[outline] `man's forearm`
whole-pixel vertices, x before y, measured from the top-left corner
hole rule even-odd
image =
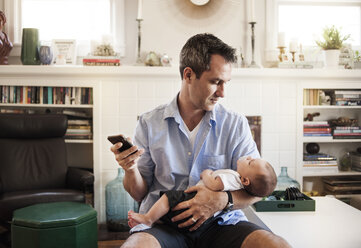
[[[148,190],[146,182],[141,175],[137,167],[133,169],[125,171],[125,174],[123,182],[124,187],[126,190],[136,201],[140,202],[144,197],[147,194]]]
[[[249,195],[244,189],[240,189],[242,190],[232,191],[232,196],[234,205],[233,209],[242,209],[247,207],[260,200],[262,198]]]

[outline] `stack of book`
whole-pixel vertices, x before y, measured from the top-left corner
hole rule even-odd
[[[90,120],[70,119],[68,121],[68,127],[66,131],[65,138],[66,139],[84,139],[88,140],[92,139],[92,133]]]
[[[360,106],[361,104],[361,90],[335,90],[334,94],[335,96],[335,105],[344,106]]]
[[[333,139],[361,139],[361,127],[359,126],[337,126],[333,128]]]
[[[332,136],[332,129],[327,121],[311,121],[309,122],[304,122],[304,127],[303,132],[304,130],[304,136]]]
[[[358,176],[354,176],[352,177],[326,177],[322,178],[322,179],[324,183],[325,193],[328,194],[360,194],[361,192],[361,178]]]
[[[119,57],[115,56],[90,56],[83,58],[83,65],[88,66],[119,66],[121,65]]]
[[[350,152],[351,158],[351,169],[357,171],[361,171],[361,153],[355,152]]]
[[[337,173],[338,171],[338,167],[337,158],[331,155],[323,153],[312,154],[304,153],[303,158],[303,168],[309,171],[315,171],[317,172],[319,171],[326,172],[324,171]]]
[[[92,139],[92,137],[91,118],[84,112],[76,110],[63,110],[63,114],[66,114],[68,117],[68,127],[65,134],[65,139],[83,139],[88,140]]]

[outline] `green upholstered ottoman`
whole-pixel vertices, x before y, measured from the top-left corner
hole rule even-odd
[[[92,207],[86,204],[73,202],[56,202],[54,203],[49,203],[37,204],[14,211],[11,227],[12,243],[12,248],[72,248],[97,248],[97,213]]]

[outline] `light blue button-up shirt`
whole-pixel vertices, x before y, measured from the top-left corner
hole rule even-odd
[[[258,159],[259,153],[251,134],[247,119],[243,116],[227,110],[220,103],[216,104],[213,110],[205,113],[198,132],[193,149],[190,143],[186,130],[185,125],[179,112],[177,101],[177,96],[168,104],[160,106],[153,110],[142,115],[139,120],[136,131],[134,142],[138,147],[145,150],[144,154],[140,157],[137,163],[140,173],[146,181],[148,186],[149,192],[142,201],[140,208],[140,213],[144,213],[148,211],[153,204],[159,199],[159,192],[169,190],[184,190],[189,187],[195,185],[200,179],[201,172],[206,169],[231,169],[236,170],[237,161],[240,157],[248,155]],[[226,224],[234,224],[241,220],[245,219],[244,215],[241,210],[234,210],[233,213],[224,214],[222,217]]]

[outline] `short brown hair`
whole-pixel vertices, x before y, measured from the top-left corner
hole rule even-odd
[[[251,195],[261,197],[269,196],[274,190],[277,184],[277,177],[273,168],[267,161],[266,163],[266,167],[268,174],[264,175],[259,174],[255,175],[255,176],[248,186],[244,186],[245,190]]]
[[[195,73],[198,80],[203,72],[210,69],[210,61],[212,55],[217,54],[223,57],[227,63],[234,63],[237,61],[236,50],[225,43],[214,35],[207,33],[198,34],[188,39],[186,43],[183,47],[180,54],[180,65],[179,67],[182,80],[183,78],[183,72],[186,67],[190,67]]]

